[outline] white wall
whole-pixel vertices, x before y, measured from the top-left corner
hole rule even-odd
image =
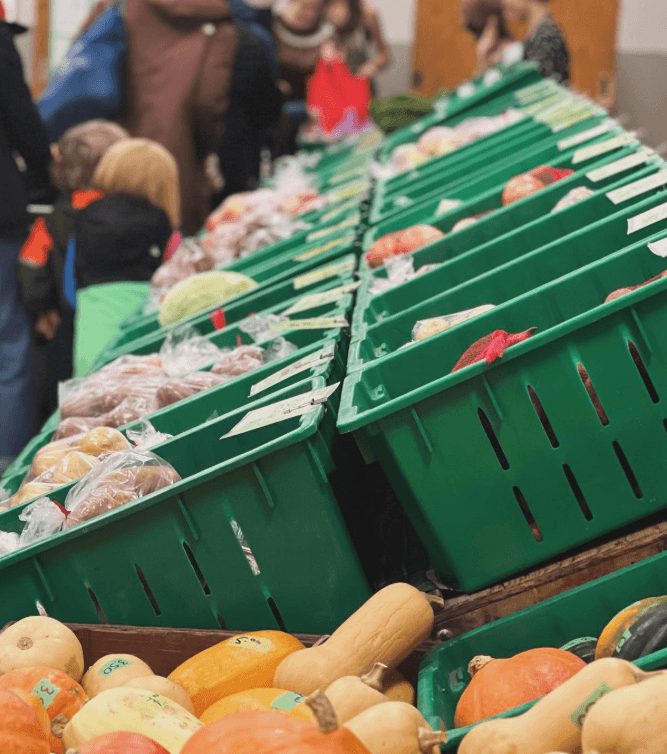
[[[415,32],[415,21],[417,0],[373,0],[382,18],[382,24],[391,49],[393,61],[391,66],[379,75],[377,81],[380,96],[389,96],[407,91],[411,85],[412,57],[412,48]]]
[[[621,0],[621,8],[619,16],[618,37],[618,51],[667,52],[667,2],[663,0]]]

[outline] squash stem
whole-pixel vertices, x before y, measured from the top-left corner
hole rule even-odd
[[[424,727],[419,727],[418,732],[419,750],[425,754],[429,754],[432,751],[434,747],[447,743],[447,737],[446,732],[436,732]]]
[[[380,662],[376,662],[369,672],[359,678],[364,684],[377,691],[382,691],[384,679],[386,673],[388,669],[388,666]]]
[[[311,710],[315,717],[320,732],[325,733],[331,733],[336,731],[339,727],[338,719],[335,710],[328,697],[322,692],[318,690],[314,692],[306,698],[305,703]]]
[[[482,656],[474,656],[468,666],[468,674],[472,677],[481,670],[487,665],[492,662],[494,658],[489,656]]]

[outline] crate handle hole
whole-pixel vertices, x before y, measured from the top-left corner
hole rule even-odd
[[[609,420],[598,394],[594,386],[589,374],[582,364],[578,362],[577,367],[579,376],[590,399],[598,417],[602,425],[605,426],[609,425]]]
[[[280,629],[284,632],[287,630],[279,610],[277,606],[273,597],[268,597],[267,600],[268,605],[271,610],[278,625]]]
[[[650,377],[647,369],[634,343],[628,339],[627,344],[633,361],[638,370],[644,384],[653,403],[659,403],[660,399],[656,389]]]
[[[585,497],[574,474],[568,464],[563,464],[563,470],[579,506],[586,520],[590,522],[593,518],[593,515],[589,507]]]
[[[524,495],[519,488],[515,486],[513,489],[516,499],[536,541],[541,543],[543,540],[543,536],[539,527],[529,507]]]
[[[534,389],[530,386],[527,386],[527,390],[532,404],[535,411],[553,448],[559,448],[559,442],[542,404]]]
[[[193,552],[187,543],[183,542],[183,548],[198,579],[205,596],[211,595],[211,590],[197,561]]]
[[[161,610],[149,584],[141,568],[135,563],[135,567],[139,580],[154,611],[156,616],[161,616]]]
[[[478,412],[480,421],[485,432],[503,470],[508,470],[510,465],[490,422],[486,413],[479,407]]]
[[[217,612],[216,617],[221,629],[223,630],[227,630],[227,625],[225,621],[222,616],[218,613]]]
[[[100,624],[108,625],[108,620],[103,610],[95,593],[90,586],[86,586],[86,589],[89,596],[97,614]]]
[[[620,464],[627,478],[633,492],[637,499],[643,499],[643,493],[636,477],[625,454],[620,445],[616,440],[612,444]]]

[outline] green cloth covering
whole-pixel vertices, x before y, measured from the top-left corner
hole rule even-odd
[[[149,291],[150,283],[125,281],[89,286],[77,291],[77,307],[75,321],[74,360],[74,377],[86,376],[91,370],[97,358],[118,332],[121,324],[145,299]]]
[[[420,118],[433,112],[433,104],[443,93],[439,93],[436,97],[429,98],[421,97],[412,93],[407,93],[384,99],[374,99],[371,105],[371,114],[380,129],[385,133],[389,133],[411,124]]]

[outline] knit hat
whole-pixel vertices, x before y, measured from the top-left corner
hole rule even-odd
[[[5,20],[6,18],[6,12],[3,4],[0,0],[0,20]]]

